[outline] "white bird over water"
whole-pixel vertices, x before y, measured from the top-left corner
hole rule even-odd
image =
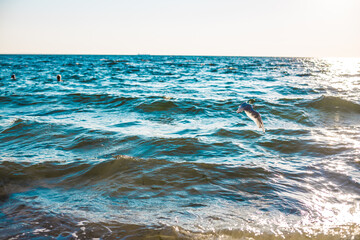
[[[249,104],[245,102],[241,104],[238,109],[237,112],[238,113],[245,111],[246,115],[255,122],[258,127],[261,128],[265,134],[265,130],[263,122],[261,117],[259,113],[253,109],[251,104]],[[250,101],[255,101],[253,100],[249,100],[249,102],[250,103]]]

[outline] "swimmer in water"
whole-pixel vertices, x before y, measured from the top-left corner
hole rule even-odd
[[[57,81],[59,82],[63,82],[62,78],[61,80],[61,75],[59,73],[57,76]]]
[[[16,80],[16,78],[15,74],[12,74],[11,77],[11,79]]]

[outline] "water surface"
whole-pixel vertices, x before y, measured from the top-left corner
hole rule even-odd
[[[76,56],[0,55],[0,239],[87,239],[91,238],[114,239],[167,239],[354,239],[360,236],[360,59],[270,58],[244,57],[141,56]],[[244,113],[236,114],[238,105],[251,98],[256,98],[255,108],[262,116],[266,130],[265,135]],[[63,82],[56,82],[56,74],[61,74]],[[16,81],[9,77],[16,74]]]

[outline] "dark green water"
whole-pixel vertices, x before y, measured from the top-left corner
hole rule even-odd
[[[0,239],[234,239],[356,239],[360,237],[360,59],[266,58],[238,57],[134,56],[66,56],[0,55]],[[255,109],[261,114],[266,130],[265,135],[244,113],[236,114],[237,106],[251,98],[256,98]],[[57,82],[56,74],[61,74],[63,82]],[[17,79],[9,78],[14,73]]]

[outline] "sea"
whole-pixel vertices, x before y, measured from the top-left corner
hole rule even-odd
[[[248,239],[360,239],[360,58],[238,57],[204,56],[106,55],[0,55],[0,239]],[[236,113],[240,104],[254,98],[253,108],[261,115],[265,128],[265,134],[244,112]],[[56,81],[59,73],[63,81]]]

